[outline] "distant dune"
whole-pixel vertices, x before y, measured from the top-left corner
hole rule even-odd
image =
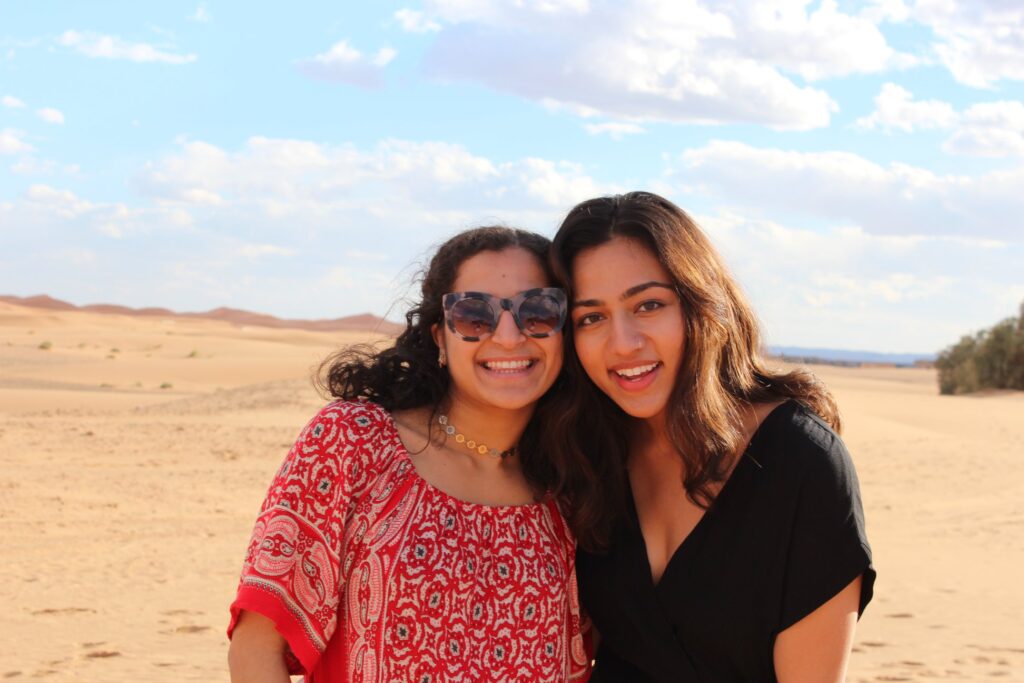
[[[196,313],[181,313],[158,307],[134,308],[111,304],[94,304],[79,306],[45,295],[22,297],[0,294],[0,301],[27,307],[60,311],[80,311],[104,314],[174,318],[207,319],[223,321],[240,326],[255,326],[284,329],[297,329],[328,332],[337,331],[349,331],[372,332],[387,335],[397,335],[403,330],[404,326],[373,315],[369,313],[333,319],[314,320],[282,319],[270,315],[223,307]]]

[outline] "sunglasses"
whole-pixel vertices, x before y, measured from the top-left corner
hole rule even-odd
[[[452,332],[466,341],[479,341],[486,335],[494,332],[498,324],[502,311],[509,311],[520,331],[530,338],[544,338],[559,333],[564,323],[567,311],[567,300],[565,292],[559,288],[532,288],[509,298],[499,298],[487,293],[477,292],[456,292],[445,294],[442,301],[447,325]]]

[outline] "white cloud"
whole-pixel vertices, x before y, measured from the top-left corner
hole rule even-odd
[[[909,91],[892,83],[886,83],[875,100],[876,108],[870,115],[857,120],[854,126],[864,129],[879,128],[888,132],[895,130],[909,133],[916,130],[937,129],[951,130],[951,134],[942,147],[946,152],[970,156],[993,157],[1024,156],[1024,104],[1018,101],[998,101],[974,104],[962,112],[956,112],[949,103],[937,100],[915,100]]]
[[[1000,101],[973,105],[964,112],[957,130],[945,143],[944,149],[950,152],[974,156],[994,157],[1017,156],[1024,157],[1024,105],[1019,101]]]
[[[77,164],[64,164],[49,160],[43,160],[28,157],[21,159],[10,167],[11,172],[17,175],[31,176],[32,175],[43,175],[62,174],[72,176],[76,175],[81,172],[81,167]]]
[[[645,129],[641,126],[633,123],[611,122],[591,124],[585,124],[584,128],[589,135],[599,135],[606,134],[615,140],[620,140],[626,135],[644,133]]]
[[[802,0],[783,0],[774,2],[738,3],[735,18],[737,29],[737,42],[743,42],[742,49],[752,56],[782,68],[795,71],[808,80],[813,80],[858,74],[880,73],[895,68],[903,68],[917,64],[917,57],[899,53],[889,46],[882,32],[870,17],[843,13],[835,0],[824,0],[812,11],[808,11],[812,3]]]
[[[211,22],[212,18],[205,3],[200,3],[192,14],[188,16],[188,20],[199,23],[206,23]]]
[[[26,106],[24,102],[18,98],[10,95],[5,95],[0,102],[4,107],[11,108],[23,108]]]
[[[944,237],[877,235],[853,226],[814,230],[794,227],[731,210],[696,216],[735,273],[763,321],[770,344],[929,353],[957,340],[966,331],[987,325],[1013,312],[1024,294],[1024,284],[1012,264],[1024,257],[1024,244],[994,244],[984,241]]]
[[[23,132],[12,129],[2,129],[0,132],[0,154],[5,155],[11,155],[24,153],[33,151],[33,147],[28,143],[23,140]]]
[[[43,121],[51,124],[62,125],[65,123],[65,118],[63,113],[56,108],[48,107],[37,109],[36,115]]]
[[[903,22],[909,19],[911,15],[911,10],[903,0],[868,0],[860,13],[861,17],[876,24],[884,22],[892,22],[896,23]]]
[[[856,121],[855,126],[866,129],[881,128],[886,131],[897,130],[908,132],[921,129],[949,128],[956,124],[958,117],[950,103],[937,100],[915,100],[909,91],[893,83],[885,83],[875,99],[876,110],[871,114]]]
[[[450,143],[386,140],[369,149],[323,145],[308,141],[254,137],[235,153],[204,142],[183,140],[179,152],[147,165],[138,178],[139,189],[156,200],[192,207],[219,207],[219,211],[250,212],[269,222],[305,220],[320,224],[357,205],[379,217],[397,212],[417,213],[416,220],[439,224],[450,219],[455,224],[468,220],[536,212],[552,217],[572,203],[611,190],[588,176],[582,167],[571,163],[532,158],[498,164]],[[453,206],[459,209],[446,216]]]
[[[619,2],[471,2],[460,0],[435,0],[426,4],[425,17],[443,25],[426,60],[426,72],[439,79],[474,81],[541,102],[547,101],[619,118],[705,124],[747,122],[783,129],[806,129],[826,126],[838,106],[824,90],[798,83],[791,74],[810,80],[855,74],[876,73],[913,64],[916,60],[891,48],[876,25],[864,17],[842,12],[833,0],[825,0],[811,12],[804,0],[769,3],[702,3],[697,0],[635,0]]]
[[[601,189],[593,179],[586,175],[580,165],[567,162],[556,162],[535,158],[528,158],[523,162],[519,177],[529,195],[539,199],[551,206],[570,206],[584,198],[592,197],[601,194]]]
[[[29,187],[24,194],[24,199],[32,205],[44,211],[51,212],[62,218],[75,218],[91,211],[95,208],[93,204],[78,197],[73,192],[66,190],[59,190],[45,184],[36,184]]]
[[[1024,5],[1013,0],[974,0],[958,2],[947,0],[916,0],[911,12],[913,20],[930,27],[936,38],[933,48],[938,57],[958,82],[978,88],[990,88],[1002,80],[1024,81]]]
[[[296,253],[296,249],[270,244],[243,244],[238,249],[238,253],[251,259],[256,259],[268,256],[291,256]]]
[[[410,33],[427,33],[439,31],[441,29],[441,25],[435,21],[428,20],[422,12],[404,8],[394,12],[394,17],[399,23],[403,30]]]
[[[685,152],[676,179],[691,192],[711,194],[730,205],[742,205],[771,214],[814,216],[832,221],[852,221],[870,233],[896,235],[944,235],[1024,241],[1024,226],[1006,217],[1024,215],[1024,195],[1019,191],[1024,182],[1024,166],[979,176],[941,175],[925,169],[898,163],[882,166],[850,152],[810,153],[754,147],[738,142],[714,141],[705,146]]]
[[[330,47],[328,51],[317,55],[312,58],[298,62],[299,69],[311,77],[334,82],[340,82],[367,88],[381,87],[384,82],[384,67],[392,61],[398,52],[389,47],[382,47],[372,56],[365,55],[344,41],[339,41]]]
[[[84,55],[95,58],[119,59],[137,62],[154,62],[178,65],[194,62],[197,58],[195,54],[180,54],[166,51],[146,43],[132,43],[115,36],[69,30],[59,36],[57,40],[58,44],[75,50]]]

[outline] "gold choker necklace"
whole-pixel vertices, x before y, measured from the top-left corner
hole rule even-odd
[[[455,426],[450,424],[448,416],[442,413],[438,417],[438,422],[442,427],[448,436],[452,436],[457,443],[465,445],[469,449],[481,455],[487,454],[495,458],[504,459],[516,455],[516,446],[513,446],[506,450],[500,452],[496,449],[490,448],[484,444],[469,439],[464,435],[456,430]]]

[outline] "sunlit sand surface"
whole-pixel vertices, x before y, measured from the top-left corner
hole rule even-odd
[[[0,628],[0,679],[56,681],[227,681],[224,627],[250,529],[267,484],[298,431],[322,402],[308,382],[314,366],[339,345],[374,339],[371,334],[240,327],[220,322],[40,310],[0,303],[0,527],[5,545],[0,600],[6,609]],[[938,397],[933,370],[847,368],[814,368],[836,393],[844,413],[846,439],[858,467],[879,576],[875,599],[859,627],[849,681],[1024,679],[1024,588],[1024,394],[959,397]]]

